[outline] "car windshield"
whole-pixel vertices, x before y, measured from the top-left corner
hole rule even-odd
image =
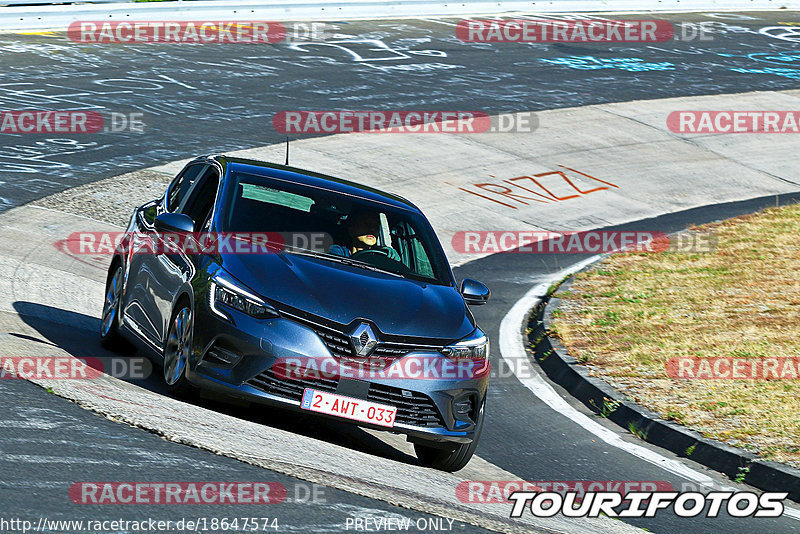
[[[439,244],[427,220],[415,212],[310,186],[243,172],[233,172],[221,228],[224,232],[258,232],[279,233],[284,246],[283,253],[313,256],[331,262],[343,263],[366,269],[377,270],[412,279],[447,285],[451,283],[446,260]]]

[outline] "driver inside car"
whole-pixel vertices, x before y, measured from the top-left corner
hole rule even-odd
[[[391,246],[382,246],[378,245],[378,237],[380,230],[380,221],[378,213],[366,211],[351,213],[348,217],[346,224],[347,232],[349,236],[350,242],[344,245],[334,244],[329,250],[330,254],[348,257],[363,251],[376,251],[384,254],[390,258],[397,261],[401,261],[398,253]]]

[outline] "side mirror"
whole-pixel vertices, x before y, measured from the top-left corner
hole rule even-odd
[[[184,214],[172,213],[162,213],[155,218],[154,225],[156,231],[161,232],[192,233],[194,230],[194,221],[188,216]]]
[[[482,283],[472,279],[464,279],[461,284],[460,291],[466,303],[472,305],[481,305],[486,303],[489,299],[491,294],[489,289]]]

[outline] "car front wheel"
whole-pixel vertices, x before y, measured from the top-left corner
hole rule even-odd
[[[476,427],[473,439],[470,443],[459,444],[454,448],[444,449],[417,443],[414,444],[415,452],[420,463],[424,466],[433,468],[444,471],[453,472],[460,470],[467,465],[473,455],[479,440],[483,425],[485,400],[481,407],[477,417]]]
[[[164,349],[163,369],[165,382],[171,393],[178,395],[184,395],[190,392],[192,388],[185,374],[192,348],[193,338],[193,314],[191,308],[185,304],[180,306],[173,315]]]
[[[122,290],[123,269],[121,264],[117,263],[115,267],[110,271],[107,281],[104,302],[100,335],[100,343],[105,349],[118,352],[126,348],[126,344],[118,330],[120,307],[120,302]]]

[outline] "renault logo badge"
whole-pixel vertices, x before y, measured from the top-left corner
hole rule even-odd
[[[362,357],[367,357],[372,351],[377,344],[377,338],[372,329],[367,323],[361,323],[353,332],[350,336],[350,339],[357,356]]]

